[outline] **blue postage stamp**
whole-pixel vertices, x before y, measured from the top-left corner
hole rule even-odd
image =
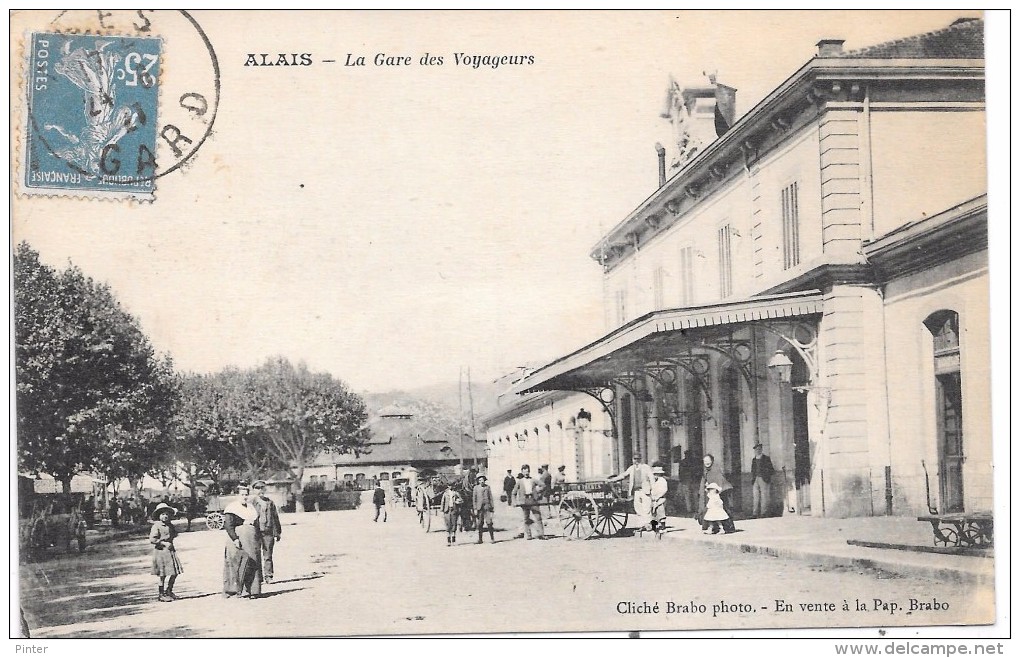
[[[27,120],[22,171],[24,192],[31,194],[84,195],[119,198],[151,198],[155,189],[157,119],[162,43],[158,37],[33,33],[30,40],[29,69],[26,82]]]

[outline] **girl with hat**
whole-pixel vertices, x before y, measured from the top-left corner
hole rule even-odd
[[[169,602],[179,599],[172,590],[176,576],[182,573],[183,569],[175,550],[174,540],[178,533],[172,525],[171,520],[177,513],[176,509],[164,503],[160,503],[152,512],[153,523],[149,535],[149,541],[153,546],[152,573],[160,578],[158,600],[162,602]]]
[[[711,531],[706,527],[703,531],[704,534],[718,534],[720,531],[720,523],[729,520],[729,515],[726,511],[721,496],[721,486],[713,482],[706,484],[706,509],[704,517],[704,521],[705,525],[711,525]]]

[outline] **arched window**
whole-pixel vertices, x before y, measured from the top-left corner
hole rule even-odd
[[[959,315],[951,310],[940,310],[925,318],[924,324],[931,333],[933,342],[936,433],[939,463],[939,491],[941,512],[948,513],[964,511],[963,477],[964,447]]]

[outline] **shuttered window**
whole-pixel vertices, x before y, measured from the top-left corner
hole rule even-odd
[[[732,270],[732,239],[733,233],[731,225],[725,225],[718,230],[719,271],[720,297],[725,298],[733,295]]]
[[[680,249],[680,262],[679,266],[680,276],[679,286],[680,292],[680,306],[687,306],[694,303],[694,280],[693,265],[694,251],[692,246],[686,246]]]
[[[782,190],[781,201],[783,236],[783,270],[791,269],[800,263],[799,236],[799,219],[798,184],[794,182]]]

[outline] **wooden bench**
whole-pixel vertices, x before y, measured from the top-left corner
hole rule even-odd
[[[935,546],[978,547],[989,546],[993,545],[993,515],[989,512],[972,512],[970,513],[954,513],[926,515],[917,517],[918,521],[931,523]]]

